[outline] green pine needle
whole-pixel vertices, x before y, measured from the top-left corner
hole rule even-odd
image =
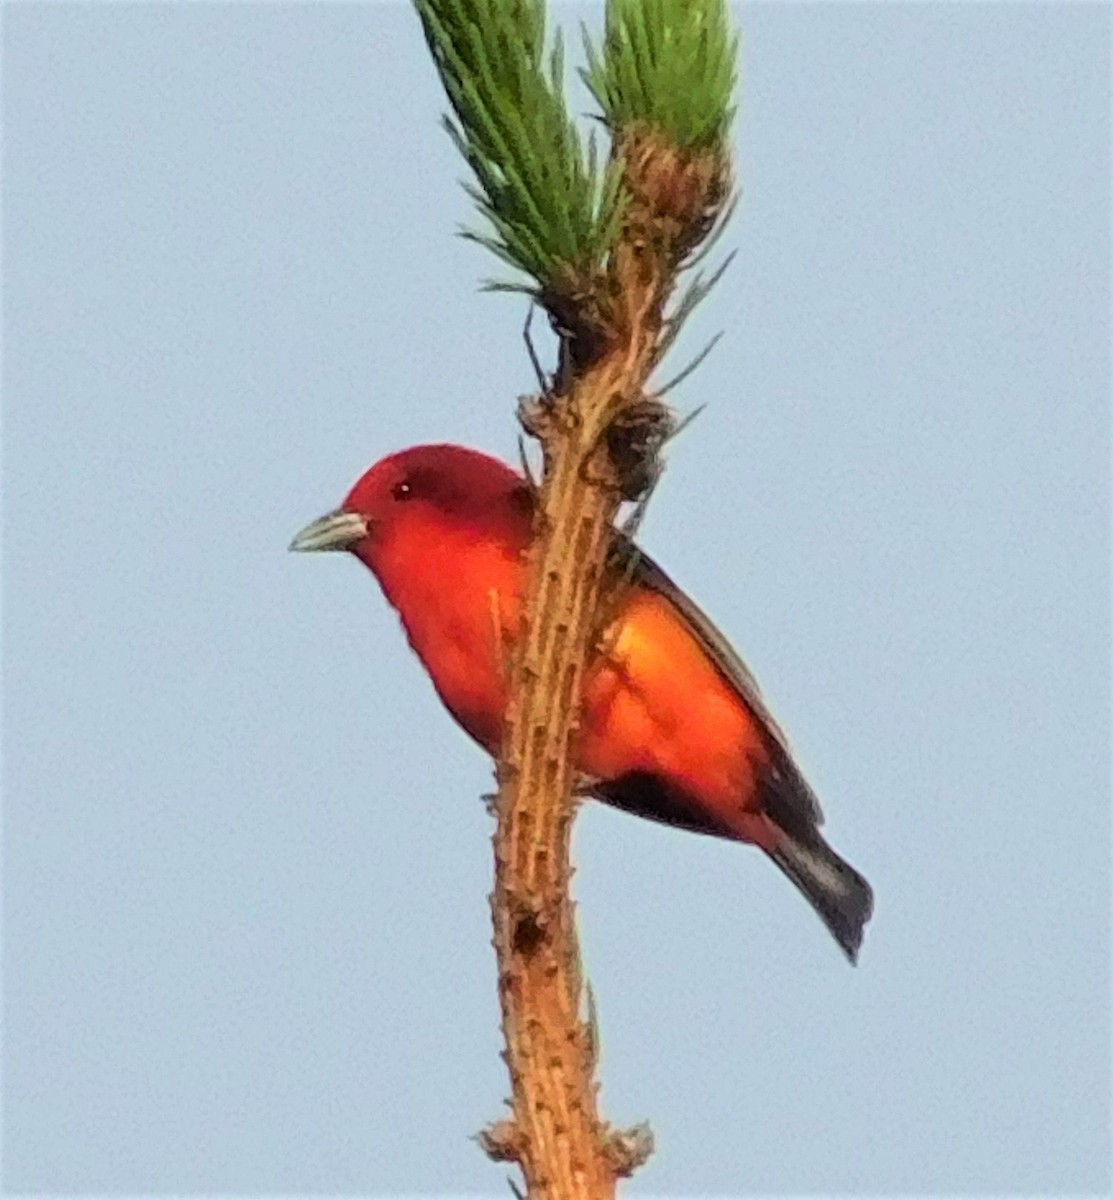
[[[613,131],[644,123],[665,132],[682,149],[704,149],[725,143],[734,114],[733,97],[736,79],[738,38],[731,30],[726,0],[608,0],[602,48],[597,50],[583,30],[587,67],[581,74],[601,108],[608,127]]]
[[[564,47],[557,37],[546,60],[544,0],[414,0],[433,57],[455,117],[445,121],[458,148],[474,174],[475,184],[468,189],[490,226],[490,232],[464,231],[532,280],[537,293],[557,291],[568,279],[593,275],[605,261],[619,218],[619,181],[616,167],[599,167],[589,146],[587,156],[564,100]]]

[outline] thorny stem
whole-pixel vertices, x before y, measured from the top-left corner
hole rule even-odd
[[[513,1136],[500,1155],[520,1161],[531,1200],[603,1200],[614,1195],[615,1179],[636,1167],[621,1135],[612,1135],[599,1118],[595,1086],[593,1036],[581,1018],[583,987],[569,883],[574,777],[569,752],[587,658],[595,633],[595,611],[619,495],[599,448],[607,412],[650,348],[633,349],[628,362],[609,364],[581,380],[569,396],[564,415],[542,434],[549,466],[540,493],[541,527],[530,564],[529,619],[516,664],[501,776],[493,910],[506,1055],[513,1088]]]
[[[664,234],[645,208],[628,221],[614,250],[608,293],[596,307],[610,313],[608,331],[594,343],[603,349],[577,361],[574,345],[562,361],[573,363],[571,375],[525,410],[523,424],[541,441],[545,464],[523,621],[517,645],[500,767],[493,912],[506,1061],[511,1077],[513,1119],[490,1128],[481,1139],[490,1156],[520,1163],[531,1200],[612,1200],[618,1178],[631,1174],[652,1151],[652,1139],[646,1127],[618,1133],[601,1120],[597,1102],[594,1030],[581,1019],[583,986],[570,885],[570,840],[575,809],[573,751],[585,672],[599,639],[598,615],[614,521],[622,499],[642,489],[630,486],[629,449],[618,432],[646,421],[667,425],[666,410],[645,391],[659,359],[665,308],[679,262],[677,222]],[[641,163],[662,172],[662,164],[646,150]]]
[[[640,497],[657,474],[656,452],[671,421],[663,403],[646,392],[667,336],[665,306],[684,260],[708,232],[729,191],[729,164],[718,151],[684,152],[651,129],[630,129],[616,140],[630,198],[605,279],[598,280],[577,311],[550,309],[550,316],[571,333],[562,340],[561,367],[553,387],[523,408],[523,424],[540,442],[545,462],[521,628],[517,639],[500,764],[492,909],[506,1060],[512,1084],[512,1118],[490,1127],[479,1139],[492,1158],[520,1163],[530,1200],[613,1200],[617,1179],[632,1173],[653,1149],[646,1126],[620,1133],[602,1121],[597,1102],[594,1024],[581,1018],[584,989],[570,888],[570,839],[575,810],[574,747],[585,673],[600,639],[601,594],[616,586],[606,567],[615,518],[622,500]]]

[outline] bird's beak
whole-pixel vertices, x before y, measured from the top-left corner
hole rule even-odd
[[[308,525],[297,534],[289,545],[289,551],[310,552],[347,550],[367,536],[368,528],[365,518],[356,513],[340,509],[324,516]]]

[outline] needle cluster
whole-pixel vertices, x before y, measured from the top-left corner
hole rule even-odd
[[[726,8],[720,0],[612,0],[607,6],[602,46],[597,50],[586,29],[582,32],[588,66],[581,74],[601,108],[603,118],[611,130],[621,130],[643,124],[666,136],[680,150],[704,150],[720,147],[728,136],[735,112],[733,102],[737,68],[738,38],[729,25]]]
[[[724,210],[730,187],[727,141],[734,112],[738,41],[731,29],[724,0],[609,0],[600,45],[583,32],[587,65],[580,73],[599,106],[599,127],[609,135],[609,153],[600,152],[595,128],[583,135],[566,101],[564,44],[559,32],[547,37],[545,0],[414,0],[451,108],[444,123],[473,175],[465,184],[487,226],[462,231],[527,278],[489,284],[491,288],[527,291],[548,309],[558,326],[565,327],[575,312],[582,330],[612,331],[615,323],[607,301],[614,288],[615,250],[630,219],[646,224],[645,194],[662,199],[665,218],[693,214],[673,240],[673,271]]]
[[[508,285],[540,295],[572,296],[577,282],[590,279],[601,270],[618,226],[620,175],[613,165],[600,160],[594,135],[584,138],[569,114],[564,96],[564,46],[559,34],[547,45],[544,0],[414,0],[430,49],[453,111],[445,125],[472,172],[475,182],[465,184],[489,226],[489,231],[462,231],[530,278],[530,285]]]

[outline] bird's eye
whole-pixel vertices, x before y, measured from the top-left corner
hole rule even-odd
[[[412,495],[412,486],[409,481],[404,480],[395,485],[392,490],[392,495],[395,500],[402,501],[409,499]]]

